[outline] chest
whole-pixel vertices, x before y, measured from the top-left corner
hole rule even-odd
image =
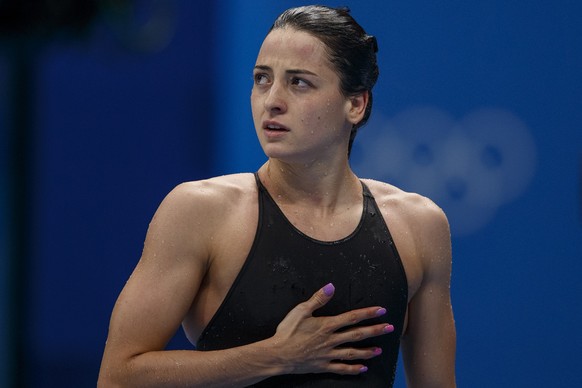
[[[317,311],[317,315],[335,315],[359,308],[374,306],[385,306],[389,312],[385,319],[394,324],[397,333],[402,332],[407,303],[407,290],[406,277],[392,240],[379,214],[367,215],[352,233],[341,240],[326,242],[315,240],[297,230],[282,218],[267,211],[263,213],[249,254],[216,314],[200,338],[199,345],[202,349],[214,349],[252,342],[273,334],[278,324],[293,307],[309,298],[318,289],[330,282],[335,285],[336,291],[333,300]],[[226,339],[232,327],[237,327],[236,337]]]
[[[286,224],[299,233],[317,241],[328,242],[338,241],[344,239],[355,231],[362,219],[362,203],[351,205],[332,211],[326,211],[322,209],[315,209],[298,206],[294,206],[282,204],[276,208],[273,208],[274,216],[281,216],[282,222]]]
[[[421,279],[419,269],[413,258],[413,245],[406,230],[399,227],[398,219],[392,219],[393,239],[380,213],[367,216],[383,222],[374,222],[375,227],[361,222],[367,210],[361,206],[345,212],[343,217],[336,217],[332,220],[315,217],[307,217],[305,211],[299,209],[271,207],[268,211],[263,210],[260,215],[258,206],[247,206],[240,209],[246,209],[225,222],[217,241],[212,260],[188,317],[184,322],[184,328],[190,332],[189,338],[198,338],[225,302],[230,290],[243,279],[249,283],[242,289],[247,298],[253,294],[243,289],[250,288],[257,294],[244,302],[236,302],[240,307],[246,303],[250,306],[261,305],[281,309],[281,314],[307,298],[318,288],[329,282],[337,283],[338,300],[344,304],[336,307],[337,311],[348,309],[363,301],[374,302],[361,296],[377,292],[370,289],[357,289],[354,285],[377,283],[382,287],[388,283],[399,289],[397,294],[410,296],[417,289]],[[291,291],[285,304],[271,296],[281,290]],[[360,239],[347,244],[330,243],[352,238],[354,233],[359,233]],[[392,302],[380,299],[377,304],[384,305]],[[254,289],[255,285],[263,287]]]

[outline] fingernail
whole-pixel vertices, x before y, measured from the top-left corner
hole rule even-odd
[[[360,373],[363,373],[368,371],[368,367],[364,366],[360,368]]]
[[[386,314],[387,310],[385,308],[381,308],[376,311],[376,316],[378,316],[378,317],[383,315]]]
[[[386,333],[390,333],[394,331],[394,326],[392,325],[388,325],[384,327],[384,332]]]
[[[373,355],[378,355],[382,354],[382,349],[378,347],[376,348],[375,348],[373,352],[375,354]]]
[[[335,288],[331,282],[323,287],[323,291],[326,296],[331,296],[334,294]]]

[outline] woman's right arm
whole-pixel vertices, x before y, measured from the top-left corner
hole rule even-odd
[[[336,348],[337,346],[359,339],[385,334],[392,329],[383,325],[355,328],[336,334],[338,329],[375,316],[384,312],[379,306],[353,311],[333,317],[313,317],[312,313],[332,298],[329,286],[316,292],[310,299],[294,308],[280,324],[275,335],[263,341],[239,347],[217,351],[165,350],[165,346],[179,328],[197,293],[207,269],[212,232],[205,221],[211,217],[212,201],[216,201],[211,192],[202,194],[188,186],[179,186],[162,202],[149,227],[142,257],[120,295],[113,310],[98,382],[98,387],[132,387],[180,386],[197,387],[247,386],[271,376],[282,374],[330,372],[342,374],[355,374],[363,372],[363,364],[351,365],[331,360],[364,360],[378,355],[375,349]]]

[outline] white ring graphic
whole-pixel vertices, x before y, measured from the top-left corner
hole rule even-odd
[[[352,154],[352,166],[358,175],[388,182],[408,191],[412,191],[429,197],[446,211],[454,235],[464,235],[472,233],[484,226],[492,219],[500,206],[514,200],[523,193],[534,175],[536,162],[536,147],[529,129],[520,119],[505,109],[483,108],[471,112],[458,121],[445,112],[433,107],[415,107],[402,112],[389,120],[378,115],[358,134]]]

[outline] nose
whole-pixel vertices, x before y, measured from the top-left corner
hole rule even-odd
[[[264,107],[267,112],[278,114],[283,113],[287,110],[287,106],[285,96],[285,91],[283,85],[278,82],[274,82],[271,86],[266,93],[264,101]]]

